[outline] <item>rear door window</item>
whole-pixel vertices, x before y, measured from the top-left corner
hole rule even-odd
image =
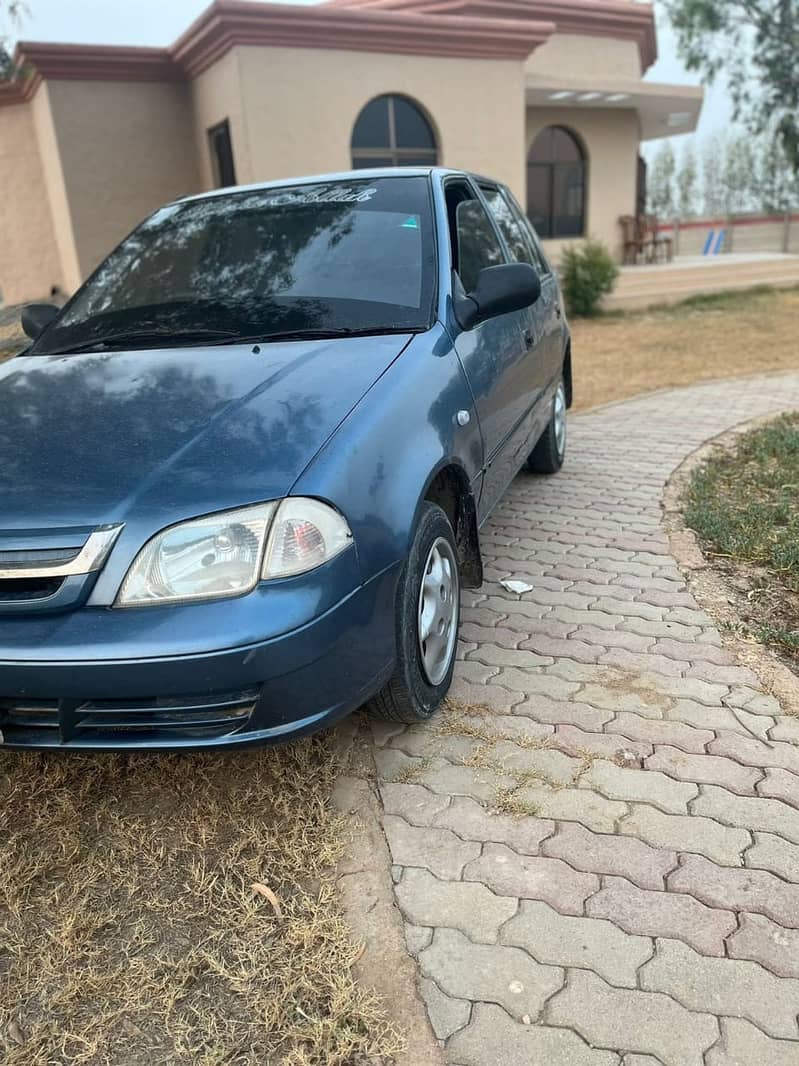
[[[527,222],[523,217],[511,196],[505,190],[493,185],[481,185],[481,190],[515,261],[527,263],[535,268],[541,277],[550,272],[548,264],[536,242]]]
[[[460,279],[464,289],[468,293],[476,287],[478,275],[483,268],[502,264],[507,260],[491,220],[480,202],[466,183],[457,182],[447,186],[446,196],[449,219],[453,266]]]

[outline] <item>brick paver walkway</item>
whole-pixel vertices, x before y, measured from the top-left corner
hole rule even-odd
[[[465,608],[462,651],[454,694],[461,702],[425,728],[377,727],[377,758],[398,902],[432,1022],[451,1065],[486,1066],[797,1066],[799,1060],[799,718],[788,715],[722,647],[720,634],[687,591],[661,526],[660,501],[665,480],[684,457],[707,439],[742,421],[799,405],[799,372],[773,377],[698,386],[635,400],[572,419],[569,463],[557,479],[518,478],[485,534],[486,583]],[[503,591],[499,578],[527,578],[535,590],[520,597]]]

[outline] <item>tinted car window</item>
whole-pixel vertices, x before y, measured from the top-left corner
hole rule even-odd
[[[496,187],[480,187],[512,255],[516,261],[530,264],[542,275],[548,272],[548,267],[525,221],[511,199],[503,191]]]
[[[431,321],[434,283],[434,249],[428,179],[420,177],[297,185],[244,192],[175,204],[157,211],[111,254],[32,350],[41,353],[102,338],[111,331],[163,331],[220,330],[250,335],[280,331],[340,329],[375,330],[426,328]]]
[[[480,202],[476,200],[465,200],[457,204],[456,215],[458,250],[458,272],[464,288],[467,293],[475,288],[480,270],[486,267],[502,264],[505,258],[497,237],[489,218]]]

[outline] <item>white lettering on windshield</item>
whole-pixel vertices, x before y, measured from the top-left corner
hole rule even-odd
[[[335,187],[324,191],[301,193],[288,192],[266,200],[266,206],[282,206],[308,204],[361,203],[370,201],[378,191],[374,187],[356,191],[340,187]]]

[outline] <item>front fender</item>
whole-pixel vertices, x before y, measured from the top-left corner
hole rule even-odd
[[[479,496],[483,455],[483,443],[471,393],[448,333],[438,322],[429,332],[417,335],[372,387],[314,459],[292,489],[292,495],[318,496],[335,504],[346,517],[354,534],[363,582],[407,557],[415,527],[417,514],[427,486],[445,464],[459,467],[474,496]],[[459,425],[458,414],[465,411],[470,416],[466,425]]]

